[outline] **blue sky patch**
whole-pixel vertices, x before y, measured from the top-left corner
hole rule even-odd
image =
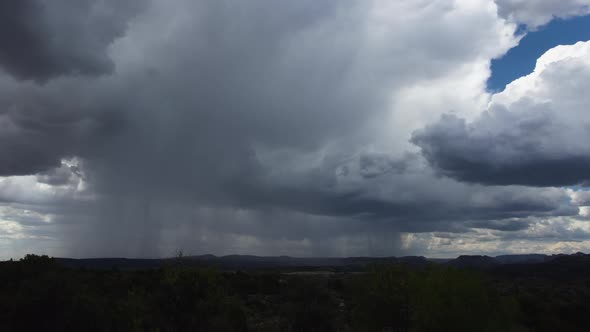
[[[579,41],[585,41],[590,40],[590,15],[566,19],[557,19],[542,27],[535,31],[530,32],[523,38],[518,46],[510,50],[506,55],[501,58],[493,60],[491,66],[492,74],[487,83],[488,90],[495,92],[503,91],[507,84],[520,77],[527,75],[533,71],[537,59],[548,50],[556,46],[573,44]],[[521,32],[524,28],[520,27],[517,32]]]

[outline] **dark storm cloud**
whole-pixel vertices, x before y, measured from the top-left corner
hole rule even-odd
[[[62,164],[61,167],[54,168],[44,172],[37,174],[37,182],[47,184],[53,186],[60,186],[67,185],[76,179],[77,166],[68,166]]]
[[[495,230],[507,232],[521,231],[529,228],[531,222],[526,220],[512,219],[513,220],[507,219],[509,220],[499,220],[479,221],[466,223],[465,227],[474,228],[478,228]]]
[[[534,186],[563,186],[579,184],[589,180],[590,155],[586,149],[572,150],[569,142],[564,140],[563,132],[570,130],[550,113],[544,111],[541,106],[531,112],[513,113],[499,109],[486,113],[473,123],[467,124],[465,120],[452,115],[445,115],[436,123],[414,133],[411,141],[420,147],[425,158],[443,174],[462,181],[501,185],[516,184]]]
[[[323,170],[307,173],[305,176],[273,181],[266,186],[262,182],[248,192],[246,206],[272,207],[298,211],[314,215],[335,216],[361,219],[368,223],[380,221],[394,225],[398,231],[423,231],[458,229],[458,223],[467,223],[473,221],[490,221],[490,228],[497,228],[501,220],[514,218],[564,216],[578,215],[578,208],[569,203],[569,196],[561,189],[541,189],[518,186],[486,186],[466,184],[435,176],[427,170],[421,169],[421,159],[406,160],[403,164],[390,159],[387,164],[399,165],[404,164],[403,170],[382,169],[379,174],[366,178],[361,170],[368,164],[383,163],[383,157],[370,154],[364,154],[338,167],[331,168],[328,163]],[[344,184],[350,181],[355,184],[348,187]],[[461,231],[466,231],[468,227],[463,227]],[[480,228],[486,228],[483,222]]]
[[[84,154],[87,149],[89,142],[96,138],[111,134],[116,127],[122,124],[119,114],[113,113],[105,103],[97,101],[98,96],[91,95],[86,91],[78,88],[78,82],[59,82],[42,88],[37,86],[25,84],[14,87],[5,87],[4,94],[0,99],[0,169],[0,176],[23,175],[30,175],[60,167],[62,159]],[[75,98],[64,94],[65,90],[75,95]]]
[[[114,65],[107,53],[107,47],[126,32],[128,20],[138,11],[143,0],[120,1],[112,0],[95,1],[91,0],[5,0],[0,3],[0,66],[9,73],[19,79],[30,79],[42,81],[58,76],[75,74],[80,75],[97,75],[112,72]]]
[[[28,82],[1,82],[0,175],[37,174],[38,182],[72,189],[84,179],[81,193],[73,189],[70,203],[59,201],[58,207],[43,206],[75,254],[152,256],[173,251],[159,246],[180,240],[201,251],[248,252],[248,246],[259,246],[259,253],[270,253],[283,248],[311,248],[313,253],[334,253],[329,246],[345,247],[349,245],[352,253],[368,241],[371,253],[390,254],[399,246],[399,231],[470,231],[470,227],[501,229],[524,227],[501,219],[571,215],[579,211],[570,205],[564,189],[468,184],[435,175],[421,155],[370,147],[390,138],[392,128],[382,120],[390,117],[393,98],[399,89],[422,81],[443,81],[450,71],[467,63],[480,62],[483,53],[494,57],[499,52],[489,45],[494,43],[510,43],[509,31],[498,21],[493,8],[478,13],[478,6],[467,6],[465,13],[441,1],[425,7],[423,2],[390,2],[391,8],[376,8],[372,1],[341,2],[294,1],[280,4],[273,1],[152,1],[124,30],[130,16],[124,9],[117,15],[125,2],[84,2],[73,12],[94,12],[94,4],[113,9],[111,19],[71,33],[67,47],[39,49],[61,57],[78,52],[77,48],[87,42],[95,52],[83,60],[90,76],[68,75],[82,70],[80,62],[68,61],[71,66],[47,74],[21,73],[19,77],[41,79],[58,75],[64,76],[38,85]],[[74,157],[82,161],[72,176],[62,164],[63,158]],[[48,17],[60,17],[63,7],[45,5]],[[118,70],[95,78],[91,74],[108,72],[114,63]],[[351,243],[343,246],[339,239],[349,237]],[[465,29],[462,20],[467,18],[471,29]],[[111,41],[126,34],[106,51]],[[93,73],[91,63],[103,69]],[[22,202],[32,201],[23,194]]]
[[[590,139],[590,123],[586,115],[590,98],[587,92],[590,73],[587,54],[590,50],[590,43],[580,42],[573,45],[555,47],[539,58],[534,72],[508,85],[505,91],[493,96],[487,111],[469,122],[455,115],[444,115],[435,123],[415,132],[412,137],[412,142],[421,148],[423,156],[442,174],[463,181],[499,185],[516,184],[534,186],[560,186],[585,185],[590,178],[590,148],[587,143]]]

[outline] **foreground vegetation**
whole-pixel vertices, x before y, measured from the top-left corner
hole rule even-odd
[[[0,263],[0,331],[289,331],[588,331],[590,326],[588,319],[590,280],[577,279],[572,283],[541,278],[534,276],[520,276],[469,271],[433,265],[421,268],[411,268],[399,265],[376,265],[368,267],[366,273],[286,274],[279,271],[222,272],[211,269],[183,266],[181,262],[161,268],[135,271],[71,269],[62,267],[51,258],[30,255],[19,261]],[[555,285],[569,285],[567,296],[560,295],[564,290]]]

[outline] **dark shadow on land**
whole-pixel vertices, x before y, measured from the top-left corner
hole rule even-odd
[[[449,260],[430,260],[423,257],[353,258],[311,258],[232,256],[199,256],[152,260],[118,259],[99,259],[77,260],[30,255],[18,261],[0,262],[0,331],[589,331],[590,324],[590,255],[579,253],[572,255],[555,255],[463,256]]]

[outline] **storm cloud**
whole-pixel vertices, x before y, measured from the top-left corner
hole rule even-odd
[[[167,256],[180,247],[192,252],[316,255],[391,255],[412,248],[403,241],[404,234],[496,232],[525,232],[544,219],[578,217],[581,208],[568,189],[552,187],[583,182],[582,170],[587,155],[583,144],[569,144],[570,138],[585,139],[583,126],[560,115],[578,98],[587,98],[582,91],[543,89],[538,98],[515,87],[509,97],[491,96],[485,89],[491,59],[499,57],[518,44],[517,20],[506,20],[507,13],[492,1],[366,1],[334,2],[301,1],[278,4],[273,1],[82,1],[71,7],[67,1],[28,0],[0,5],[13,14],[3,20],[10,31],[0,31],[0,65],[7,73],[0,77],[0,214],[6,238],[36,249],[46,246],[58,254],[89,256]],[[566,63],[557,68],[537,71],[539,82],[563,82],[556,74],[584,80],[583,64]],[[563,167],[562,177],[545,175]],[[568,154],[556,143],[568,141]],[[563,126],[574,126],[578,131],[562,130]],[[452,109],[454,113],[432,123]]]
[[[443,174],[464,181],[492,184],[517,184],[535,186],[563,186],[583,184],[590,180],[590,147],[586,144],[590,139],[590,123],[587,119],[587,106],[590,102],[588,94],[583,92],[589,88],[590,66],[588,59],[590,52],[590,42],[581,42],[575,45],[557,47],[540,58],[533,73],[510,84],[505,91],[494,96],[488,110],[471,123],[455,115],[445,115],[436,123],[414,133],[412,141],[420,147],[425,158]]]
[[[108,47],[116,39],[124,35],[129,19],[139,11],[143,0],[120,1],[110,0],[95,1],[91,0],[72,1],[68,0],[7,0],[0,3],[0,64],[2,68],[19,79],[32,79],[41,82],[60,75],[98,75],[113,72],[114,64],[108,55]]]

